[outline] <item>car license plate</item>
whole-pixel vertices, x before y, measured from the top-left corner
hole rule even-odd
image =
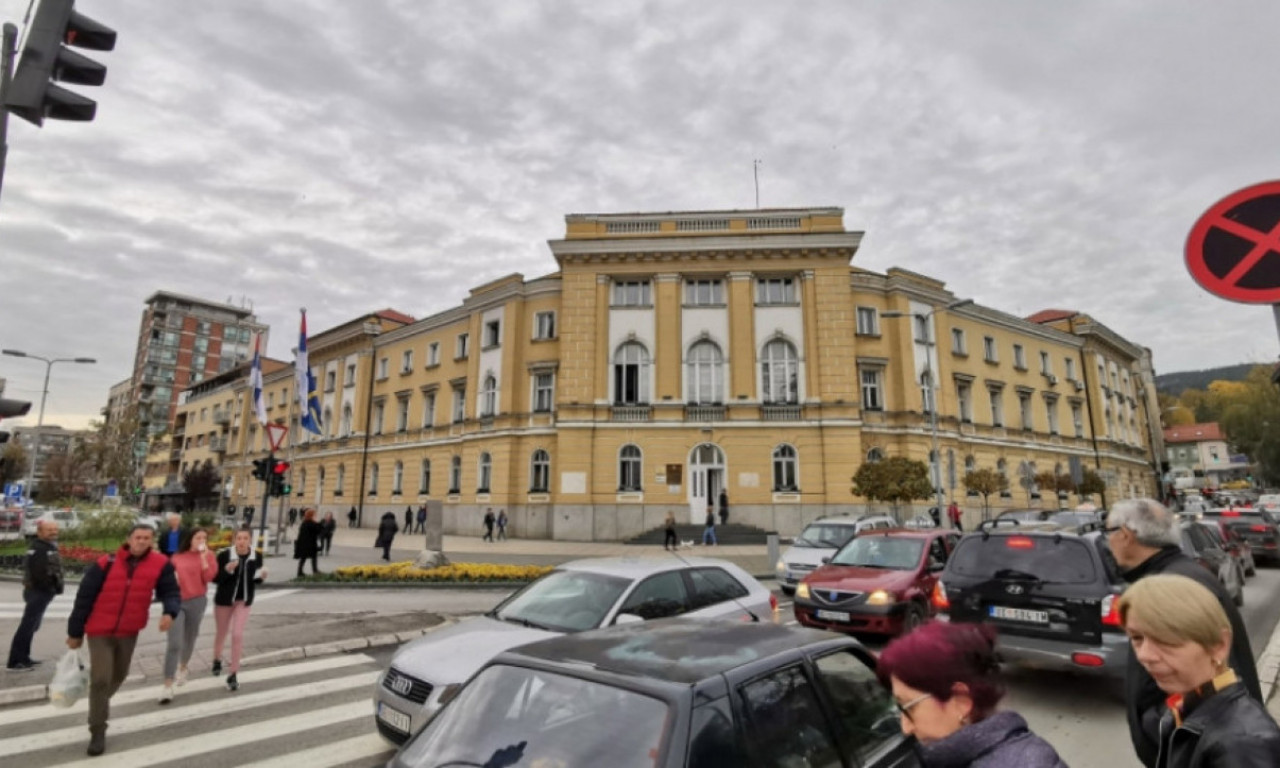
[[[845,612],[816,609],[815,614],[816,618],[832,621],[845,622],[850,622],[850,613]]]
[[[993,618],[1032,623],[1047,624],[1049,620],[1048,612],[1044,611],[998,606],[989,606],[989,615]]]
[[[411,723],[410,717],[406,714],[386,705],[385,703],[379,701],[376,717],[395,729],[405,733],[410,733]]]

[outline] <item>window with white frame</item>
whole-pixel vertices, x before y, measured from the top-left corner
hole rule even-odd
[[[541,413],[551,413],[554,400],[554,374],[550,372],[540,372],[533,375],[534,397],[534,412]]]
[[[556,334],[555,311],[543,311],[535,313],[535,333],[534,338],[539,340],[554,339]]]
[[[372,411],[372,434],[377,435],[382,434],[384,425],[385,415],[385,403],[381,401],[374,403]]]
[[[394,465],[392,495],[401,495],[403,490],[403,478],[404,470],[402,461],[397,461]]]
[[[386,357],[382,357],[378,363],[378,379],[386,379],[389,375],[389,359]]]
[[[345,371],[346,371],[344,379],[344,387],[354,387],[356,383],[356,364],[352,363],[347,365]]]
[[[531,459],[530,486],[530,492],[545,493],[549,491],[550,465],[549,453],[542,449],[538,449],[533,452]]]
[[[764,403],[777,404],[798,404],[798,357],[794,345],[784,339],[774,339],[765,345],[762,354],[761,362],[763,397]]]
[[[710,340],[703,340],[693,344],[690,348],[686,362],[686,402],[693,404],[720,404],[724,402],[724,381],[723,356],[719,346]]]
[[[419,494],[426,495],[430,493],[431,477],[431,463],[429,459],[422,459],[420,465]]]
[[[1054,397],[1045,397],[1044,399],[1049,430],[1051,435],[1055,435],[1059,434],[1058,404],[1058,398]]]
[[[478,468],[477,493],[486,493],[490,492],[490,485],[492,469],[492,464],[491,455],[487,452],[482,452],[479,457]]]
[[[460,423],[464,421],[466,417],[466,396],[464,387],[455,387],[453,390],[453,398],[452,417],[453,423]]]
[[[619,491],[640,491],[642,487],[642,455],[639,447],[631,444],[622,447],[619,453],[618,485]]]
[[[434,415],[436,407],[436,391],[423,392],[423,418],[422,425],[424,428],[433,426],[434,422]]]
[[[480,395],[481,401],[481,417],[493,417],[496,411],[497,391],[497,386],[496,379],[491,373],[483,379]]]
[[[724,295],[724,284],[722,279],[686,279],[684,305],[689,306],[719,306],[725,304]]]
[[[757,305],[793,305],[798,303],[795,278],[790,277],[757,278]]]
[[[967,356],[967,348],[965,332],[962,328],[951,328],[952,353],[955,355]]]
[[[490,348],[499,346],[501,341],[501,330],[500,321],[496,320],[487,321],[484,327],[484,348]]]
[[[1024,392],[1019,392],[1018,396],[1022,429],[1030,431],[1034,427],[1031,399],[1030,393]]]
[[[339,464],[337,468],[335,490],[335,496],[342,496],[344,492],[345,480],[345,464]],[[323,482],[323,474],[322,477],[321,482]]]
[[[875,336],[880,335],[878,320],[878,310],[874,307],[866,307],[860,306],[856,308],[856,335]]]
[[[996,342],[993,336],[984,336],[984,361],[994,363],[998,362],[998,354]]]
[[[325,392],[333,392],[336,387],[336,371],[331,370],[326,372],[325,377]]]
[[[783,444],[776,447],[772,456],[773,478],[773,492],[793,492],[798,490],[797,457],[795,448],[787,444]]]
[[[413,350],[404,350],[402,354],[401,374],[406,374],[411,372],[413,368]]]
[[[972,406],[972,387],[970,383],[963,381],[958,381],[956,384],[957,398],[960,416],[962,423],[972,423],[973,419]]]
[[[299,481],[296,490],[300,496],[305,493],[307,477],[307,472],[306,468],[301,468],[298,474]]]
[[[933,337],[931,325],[931,317],[927,315],[912,314],[915,341],[919,343],[928,343],[932,341]]]
[[[426,365],[430,367],[439,365],[440,359],[440,342],[431,342],[427,348],[427,360]]]
[[[860,373],[862,410],[879,411],[884,410],[883,385],[882,381],[883,371],[879,368],[861,368]]]
[[[460,494],[461,480],[462,462],[461,457],[456,455],[451,458],[450,469],[450,481],[449,494]]]
[[[1065,375],[1068,380],[1075,380],[1076,378],[1075,360],[1070,357],[1064,357],[1065,369]]]
[[[275,392],[266,392],[266,409],[274,408],[275,400]]]
[[[469,353],[469,333],[462,333],[457,335],[455,346],[455,359],[460,359],[468,357]]]
[[[408,428],[409,418],[409,398],[407,395],[402,397],[397,398],[397,407],[396,432],[406,432]]]
[[[612,283],[612,307],[646,307],[651,306],[651,283],[647,280],[617,280]]]
[[[1084,437],[1084,426],[1081,403],[1077,402],[1071,402],[1070,407],[1075,437]]]
[[[1052,375],[1052,367],[1049,353],[1045,351],[1040,351],[1041,373],[1045,375]]]
[[[376,496],[378,491],[377,491],[379,479],[379,464],[375,462],[371,464],[369,477],[370,479],[368,494],[370,496]]]
[[[649,400],[649,355],[644,346],[637,342],[632,341],[621,344],[614,356],[614,404],[647,404]]]
[[[1025,370],[1027,366],[1026,365],[1025,350],[1021,344],[1013,344],[1014,367],[1021,370]]]
[[[339,434],[343,436],[352,434],[353,410],[350,403],[343,405],[342,416],[342,420]]]
[[[992,387],[988,389],[992,424],[995,428],[1004,426],[1003,401],[1003,388]]]
[[[325,437],[329,437],[334,433],[335,427],[332,417],[332,411],[331,407],[327,406],[324,409],[322,417],[322,429]],[[309,437],[313,433],[308,433]]]

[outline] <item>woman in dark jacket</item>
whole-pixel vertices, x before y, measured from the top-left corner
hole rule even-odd
[[[316,561],[320,550],[320,540],[323,534],[322,525],[316,521],[316,510],[308,507],[303,514],[303,519],[296,536],[294,548],[294,558],[298,560],[297,578],[301,578],[304,574],[304,567],[307,559],[311,560],[313,575],[320,575]]]
[[[1261,703],[1252,697],[1227,663],[1232,639],[1231,623],[1217,598],[1210,590],[1189,577],[1171,574],[1147,576],[1128,588],[1117,606],[1122,622],[1133,646],[1135,658],[1168,696],[1167,709],[1160,722],[1160,741],[1156,765],[1160,768],[1257,768],[1280,766],[1280,728]]]
[[[883,684],[890,688],[898,706],[902,731],[918,739],[922,764],[928,768],[1067,768],[1052,746],[1030,731],[1024,719],[1013,711],[995,711],[1004,689],[999,680],[995,647],[996,629],[984,625],[931,622],[891,642],[881,654],[876,670]]]
[[[232,654],[226,683],[229,690],[238,690],[237,674],[243,647],[243,635],[254,599],[255,588],[267,575],[262,554],[252,549],[252,531],[246,527],[236,531],[233,545],[217,554],[218,569],[214,602],[215,622],[216,626],[212,672],[216,676],[222,673],[222,653],[228,633],[230,633]]]
[[[387,512],[381,517],[378,532],[378,536],[374,546],[383,548],[383,561],[390,561],[390,549],[395,535],[399,529],[396,519],[396,515],[391,512]]]
[[[336,529],[336,522],[332,512],[327,512],[324,518],[320,523],[321,531],[320,546],[321,554],[325,555],[329,554]]]

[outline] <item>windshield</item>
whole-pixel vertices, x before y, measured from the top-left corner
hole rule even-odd
[[[598,627],[630,583],[626,578],[581,571],[557,570],[534,582],[512,596],[495,608],[492,615],[501,620],[562,632],[580,631]]]
[[[918,567],[924,546],[924,541],[916,538],[895,538],[873,535],[858,537],[853,540],[832,558],[831,564],[902,570],[909,570]]]
[[[544,671],[506,665],[492,665],[481,672],[400,752],[399,761],[415,768],[436,768],[449,765],[485,766],[608,766],[612,768],[653,768],[661,751],[668,708],[662,701],[616,687]]]
[[[837,549],[843,546],[854,536],[856,529],[855,525],[843,524],[813,523],[806,527],[794,542],[794,546],[809,547],[819,547]]]

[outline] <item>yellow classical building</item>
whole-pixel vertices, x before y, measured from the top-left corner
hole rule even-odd
[[[1007,475],[1011,489],[995,508],[1058,504],[1025,477],[1086,466],[1107,480],[1107,499],[1156,493],[1151,419],[1156,412],[1150,353],[1083,314],[1053,309],[1024,319],[957,297],[939,280],[896,268],[882,275],[852,266],[863,233],[845,229],[839,207],[772,210],[568,215],[565,236],[548,244],[560,269],[536,280],[515,274],[474,288],[460,306],[418,321],[393,310],[375,312],[311,337],[308,348],[322,403],[323,434],[299,433],[291,368],[266,375],[268,418],[289,425],[293,495],[286,504],[344,515],[354,506],[365,526],[428,500],[443,502],[445,532],[476,533],[486,508],[506,509],[516,537],[619,541],[656,526],[671,509],[690,522],[702,522],[708,504],[726,492],[733,521],[792,534],[818,515],[864,511],[869,503],[852,493],[852,477],[864,462],[897,455],[933,463],[943,494],[975,517],[981,504],[961,484],[966,470],[987,467]],[[242,372],[230,392],[214,389],[183,404],[188,417],[216,404],[235,409],[225,435],[228,500],[237,506],[261,504],[261,485],[249,476],[252,460],[266,454],[264,436],[254,420]]]

